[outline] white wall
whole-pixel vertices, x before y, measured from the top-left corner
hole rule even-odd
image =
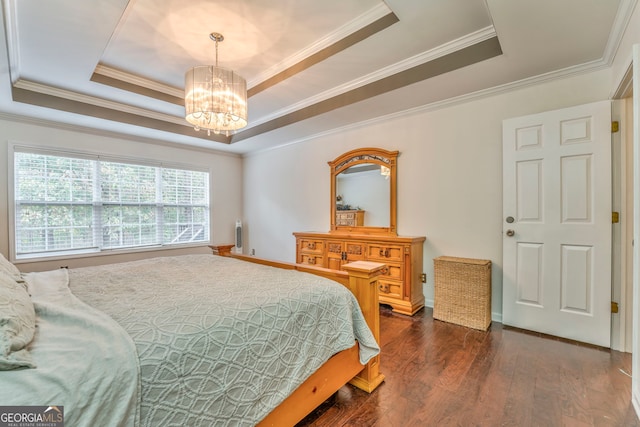
[[[611,70],[607,69],[511,91],[433,111],[425,111],[344,131],[312,140],[246,156],[244,164],[244,219],[247,226],[245,252],[255,248],[257,256],[295,262],[295,231],[328,231],[330,224],[330,189],[328,161],[349,150],[368,146],[400,151],[398,166],[398,234],[403,235],[423,235],[427,237],[424,248],[424,269],[429,279],[423,290],[429,305],[433,298],[433,258],[443,255],[488,259],[493,262],[492,293],[492,308],[494,320],[501,320],[502,302],[502,119],[608,99],[611,87]]]
[[[8,180],[7,165],[9,158],[8,143],[17,143],[44,146],[58,149],[73,150],[141,159],[150,159],[209,168],[211,176],[211,237],[213,243],[233,243],[235,220],[241,217],[242,209],[242,160],[239,156],[202,150],[189,149],[163,144],[160,140],[156,143],[143,142],[32,124],[22,123],[0,118],[0,251],[5,257],[9,256]],[[71,267],[118,262],[148,257],[156,255],[173,255],[187,253],[210,253],[209,247],[204,246],[178,250],[166,250],[128,254],[88,257],[42,262],[15,262],[22,271],[39,271],[57,268],[63,264]]]

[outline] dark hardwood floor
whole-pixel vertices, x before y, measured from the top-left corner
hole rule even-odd
[[[301,422],[297,426],[382,426],[386,427],[435,426],[640,426],[631,402],[631,358],[629,354],[569,342],[505,327],[494,321],[487,333],[435,320],[429,307],[411,317],[395,314],[387,308],[381,308],[381,371],[386,377],[385,382],[370,395],[348,384]]]

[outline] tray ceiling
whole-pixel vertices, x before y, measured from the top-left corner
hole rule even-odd
[[[609,0],[605,2],[585,2],[581,0],[366,0],[348,1],[282,0],[267,2],[256,0],[92,0],[3,0],[2,41],[0,45],[0,114],[50,122],[239,153],[265,149],[408,110],[451,101],[544,76],[559,76],[609,64],[636,0]],[[207,35],[215,30],[226,38],[219,46],[219,63],[247,78],[249,90],[249,125],[229,138],[194,131],[184,119],[183,90],[185,71],[195,65],[212,64],[215,60],[214,44]]]

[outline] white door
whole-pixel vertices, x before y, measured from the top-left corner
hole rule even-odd
[[[595,103],[503,121],[503,324],[603,346],[610,348],[611,272],[611,106],[609,101]]]

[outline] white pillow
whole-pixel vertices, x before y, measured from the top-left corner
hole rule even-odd
[[[26,347],[34,339],[36,318],[33,303],[25,287],[3,271],[0,271],[0,370],[9,370],[19,368],[35,368],[32,358]]]
[[[15,280],[21,283],[22,279],[21,274],[17,267],[12,263],[8,260],[0,253],[0,272],[4,272]]]

